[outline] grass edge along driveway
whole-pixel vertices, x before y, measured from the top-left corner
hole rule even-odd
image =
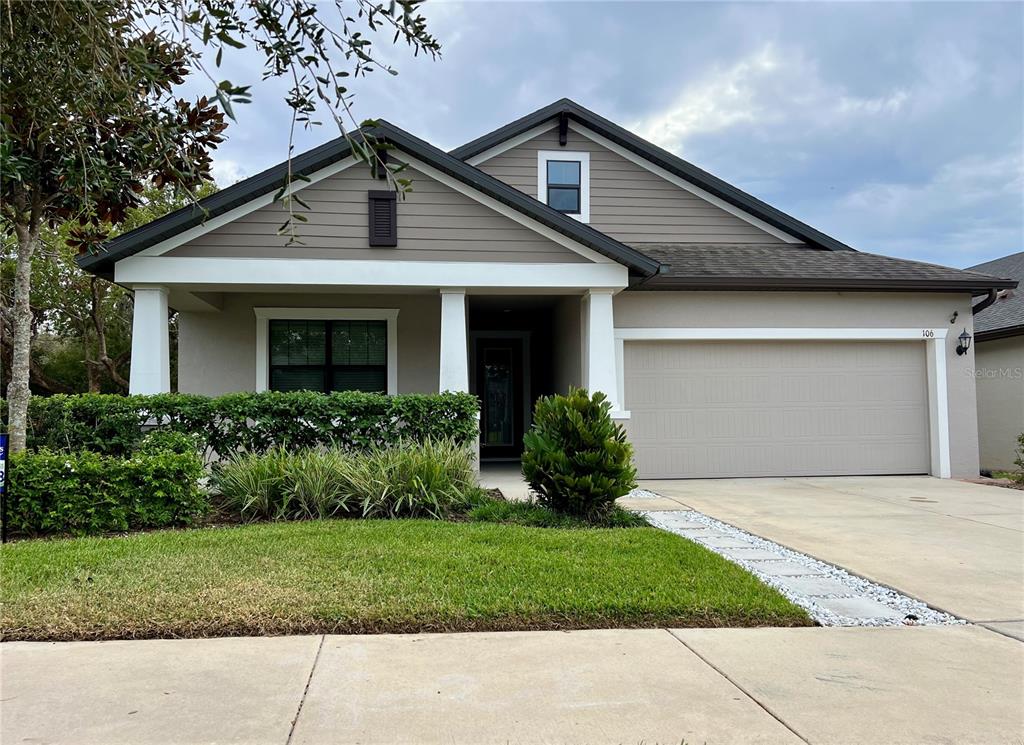
[[[319,633],[369,633],[677,626],[810,626],[806,613],[738,566],[692,542],[654,528],[550,529],[488,523],[462,523],[424,520],[329,520],[145,533],[122,537],[24,541],[2,547],[3,582],[0,591],[0,625],[6,640],[67,640]]]

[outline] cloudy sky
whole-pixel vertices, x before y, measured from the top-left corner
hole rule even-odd
[[[377,74],[353,83],[358,118],[383,117],[442,147],[449,149],[565,95],[858,249],[961,267],[1024,250],[1024,3],[731,3],[494,2],[457,3],[429,0],[424,12],[445,49],[437,62],[384,45],[378,51],[401,72],[398,77]],[[285,159],[289,114],[281,99],[284,82],[260,82],[259,58],[247,51],[234,55],[224,76],[237,83],[254,83],[255,102],[242,109],[217,157],[215,172],[222,187]],[[338,133],[327,125],[297,136],[299,151],[334,137]]]

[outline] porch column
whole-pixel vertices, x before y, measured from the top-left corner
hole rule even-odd
[[[134,290],[134,307],[129,388],[130,394],[156,394],[170,391],[170,373],[168,323],[168,292],[166,287],[156,286],[136,286]]]
[[[440,366],[439,383],[439,391],[469,392],[466,298],[465,288],[441,288]]]
[[[613,290],[593,289],[588,291],[584,301],[584,337],[583,342],[584,352],[583,383],[591,393],[598,391],[605,393],[612,405],[613,412],[619,412],[622,404],[619,400],[613,314]]]

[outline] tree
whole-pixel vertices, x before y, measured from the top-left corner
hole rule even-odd
[[[140,202],[146,183],[191,192],[210,177],[211,152],[220,143],[233,105],[249,101],[248,87],[211,79],[212,93],[193,102],[175,97],[175,88],[194,70],[210,76],[201,52],[216,50],[215,65],[219,67],[224,51],[251,45],[264,54],[264,77],[289,76],[293,83],[286,100],[292,110],[292,125],[311,126],[318,103],[326,105],[339,129],[347,136],[351,97],[342,80],[378,69],[395,72],[372,57],[372,41],[363,34],[388,29],[415,49],[436,56],[440,48],[416,10],[421,0],[404,0],[385,6],[364,0],[333,0],[338,19],[331,21],[316,0],[53,0],[46,3],[0,0],[0,215],[5,233],[14,236],[16,254],[11,307],[12,379],[8,389],[11,452],[24,449],[30,375],[32,326],[31,293],[32,266],[44,230],[74,219],[67,242],[77,250],[93,250]],[[367,160],[375,157],[375,144],[352,134],[354,151]],[[287,183],[279,195],[291,210],[299,197],[289,197]],[[294,231],[292,218],[282,228]]]
[[[49,393],[106,392],[127,393],[133,306],[132,292],[80,270],[75,261],[77,252],[69,245],[71,233],[78,221],[66,220],[55,228],[45,227],[41,230],[38,248],[33,260],[30,305],[33,320],[31,333],[30,386],[32,391]],[[121,224],[110,228],[111,237],[136,228],[190,203],[190,197],[170,189],[150,187],[144,192],[142,204],[130,210]],[[4,236],[3,264],[0,275],[0,289],[5,295],[0,303],[0,361],[0,379],[6,378],[12,354],[11,280],[14,275],[14,239]],[[197,199],[217,191],[214,182],[206,182],[194,192]],[[171,323],[172,342],[175,326]]]

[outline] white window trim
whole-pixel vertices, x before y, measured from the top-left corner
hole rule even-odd
[[[387,395],[395,395],[398,391],[398,352],[397,321],[399,310],[386,308],[295,308],[255,307],[254,311],[256,320],[256,370],[255,391],[260,392],[269,390],[269,320],[328,320],[333,321],[356,320],[385,320],[387,324]]]
[[[632,340],[674,340],[697,341],[748,340],[782,340],[917,341],[926,343],[931,470],[932,475],[944,478],[951,478],[951,463],[947,376],[947,359],[946,340],[949,329],[939,328],[615,328],[616,360],[620,405],[625,407],[624,342]]]
[[[538,153],[538,175],[537,200],[547,204],[547,162],[552,161],[580,161],[580,214],[568,214],[565,216],[571,217],[585,223],[590,223],[590,153],[586,151],[577,151],[561,150],[555,151],[541,149]]]

